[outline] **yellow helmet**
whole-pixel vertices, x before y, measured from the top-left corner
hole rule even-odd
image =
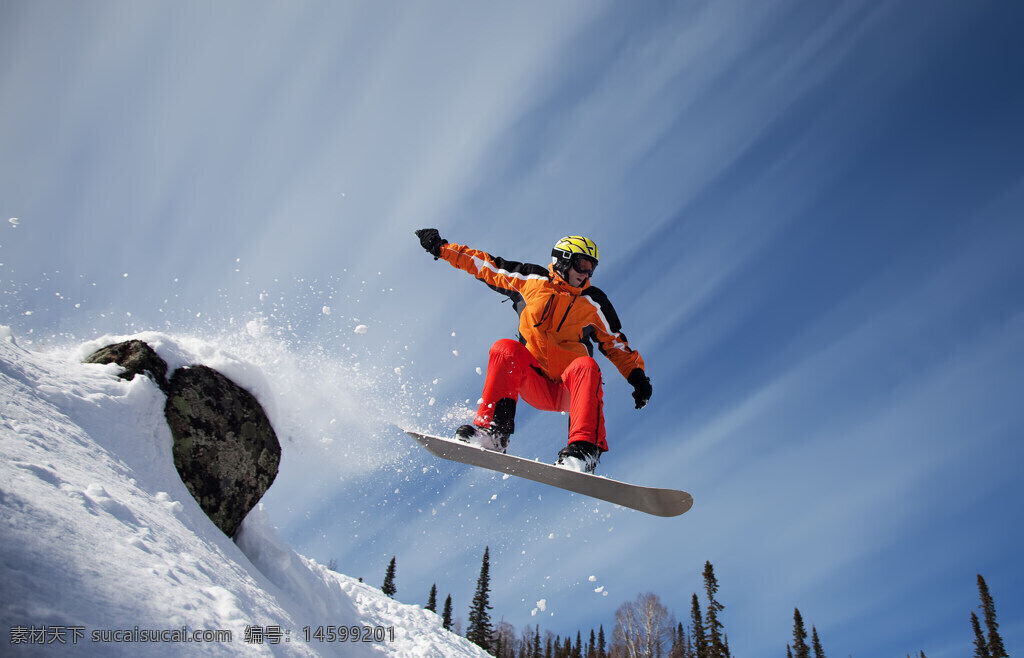
[[[589,238],[582,236],[575,235],[561,238],[554,246],[552,254],[555,271],[565,277],[570,266],[582,258],[591,262],[595,269],[598,263],[599,254],[597,245]]]

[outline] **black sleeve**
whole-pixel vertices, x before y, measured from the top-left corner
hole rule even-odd
[[[621,330],[621,323],[610,301],[605,293],[598,288],[591,286],[583,291],[582,295],[588,297],[597,303],[601,311],[608,323],[609,328],[612,333],[619,333]]]

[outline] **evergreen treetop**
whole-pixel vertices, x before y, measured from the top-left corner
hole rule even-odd
[[[981,602],[980,607],[983,611],[988,637],[986,644],[988,655],[992,658],[1008,658],[1008,654],[1004,646],[1003,641],[999,633],[994,601],[990,594],[984,578],[978,573],[977,580]]]
[[[793,643],[794,658],[810,658],[810,648],[806,642],[807,635],[802,616],[798,608],[794,608],[794,612]]]
[[[693,593],[691,601],[691,623],[692,645],[693,651],[695,658],[709,658],[708,645],[707,639],[705,633],[702,615],[697,594]]]
[[[481,568],[469,614],[469,624],[467,630],[467,638],[488,652],[493,631],[489,610],[493,609],[489,602],[490,587],[489,564],[489,547],[485,547]]]
[[[435,582],[431,588],[428,597],[428,601],[425,609],[436,613],[437,609],[437,587]]]
[[[706,595],[708,599],[707,612],[704,619],[707,638],[709,658],[729,658],[729,651],[724,638],[724,626],[720,619],[720,614],[724,609],[724,605],[717,601],[716,596],[719,587],[714,572],[711,562],[707,561],[704,568],[703,575]]]
[[[812,645],[814,652],[815,658],[826,658],[825,653],[823,649],[817,632],[816,627],[812,626]]]
[[[452,609],[452,602],[451,595],[448,595],[444,605],[442,617],[442,627],[446,630],[452,630],[453,626]]]
[[[394,556],[390,562],[386,572],[385,578],[381,590],[384,594],[391,598],[393,598],[397,590],[395,583],[396,569],[396,559]]]
[[[980,626],[979,620],[976,614],[972,610],[971,615],[971,623],[975,638],[974,641],[974,649],[973,658],[992,658],[988,650],[987,642]]]

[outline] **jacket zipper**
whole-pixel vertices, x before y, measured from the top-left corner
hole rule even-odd
[[[573,306],[578,296],[573,296],[571,301],[564,314],[556,329],[556,333],[560,331],[562,326],[567,318],[568,314]]]

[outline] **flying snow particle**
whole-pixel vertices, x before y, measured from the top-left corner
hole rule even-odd
[[[361,324],[357,326],[356,326],[354,330],[355,333],[360,334],[366,334],[368,331],[368,326],[366,325]]]
[[[588,578],[589,582],[596,582],[597,580],[596,576],[592,575]]]
[[[482,375],[483,373],[483,372],[482,368],[478,366],[477,368],[476,366],[476,372],[478,375]]]
[[[321,310],[323,315],[327,315],[327,316],[331,315],[331,307],[326,305],[324,306],[323,306]]]
[[[594,589],[594,592],[600,594],[604,592],[604,586],[601,586]]]
[[[8,221],[12,228],[16,228],[20,225],[20,221],[19,219],[15,217],[11,217]]]
[[[540,600],[536,602],[537,608],[542,612],[546,611],[546,599],[540,599]]]
[[[452,350],[452,354],[457,357],[459,356],[459,351],[457,350]]]
[[[266,335],[270,333],[270,328],[265,324],[264,320],[261,318],[249,321],[246,325],[246,330],[249,335],[254,338],[258,338]]]

